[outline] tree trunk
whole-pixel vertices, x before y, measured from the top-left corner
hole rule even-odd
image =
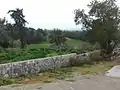
[[[25,44],[23,38],[20,38],[21,44],[21,48],[25,48]]]
[[[25,38],[24,34],[25,36],[23,27],[20,27],[19,33],[20,31],[20,37],[21,47],[22,49],[25,48],[25,43],[24,36]]]

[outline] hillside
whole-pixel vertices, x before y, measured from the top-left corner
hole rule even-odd
[[[80,48],[84,45],[90,45],[90,44],[84,41],[80,40],[78,40],[67,38],[66,44],[69,46],[73,47]],[[46,48],[50,46],[51,44],[47,41],[37,44],[31,44],[27,46],[27,49],[32,49],[35,48],[33,49],[37,48],[35,49],[40,48]]]

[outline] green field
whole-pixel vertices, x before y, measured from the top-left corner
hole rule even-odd
[[[51,44],[50,43],[46,41],[47,42],[38,43],[40,44],[32,44],[25,46],[27,47],[23,49],[17,48],[12,49],[14,48],[5,49],[3,52],[0,53],[0,63],[16,62],[17,61],[26,60],[38,58],[42,58],[47,57],[60,55],[74,53],[82,53],[89,49],[91,45],[90,44],[80,40],[68,39],[67,38],[66,44],[68,45],[58,47],[54,46],[50,47]]]
[[[80,40],[71,39],[67,39],[66,43],[68,46],[77,47],[82,47],[82,45],[86,44],[90,45],[90,44],[84,41]],[[27,49],[32,49],[35,48],[33,49],[42,48],[46,48],[50,46],[51,44],[50,43],[46,41],[47,42],[43,42],[39,44],[32,44],[27,46]]]
[[[50,43],[46,41],[47,42],[43,42],[39,44],[31,44],[26,47],[28,49],[33,49],[44,48],[49,47]]]
[[[71,44],[78,44],[87,43],[81,40],[69,39],[67,39],[66,43]]]
[[[89,43],[81,40],[69,39],[66,41],[67,45],[68,45],[72,47],[77,49],[81,49],[86,47],[90,47],[93,46]]]

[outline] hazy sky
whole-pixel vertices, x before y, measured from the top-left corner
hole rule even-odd
[[[66,29],[76,28],[80,28],[80,26],[76,26],[74,22],[74,12],[73,14],[74,9],[80,8],[83,9],[83,8],[85,9],[87,4],[92,0],[3,0],[1,1],[0,10],[0,18],[3,18],[5,16],[10,22],[11,20],[11,19],[9,15],[7,15],[8,10],[18,8],[23,8],[24,10],[23,12],[26,17],[25,18],[29,23],[29,25],[28,26],[36,28],[44,28],[48,29],[57,28],[65,29],[68,28]]]

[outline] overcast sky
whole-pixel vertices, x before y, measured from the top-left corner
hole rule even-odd
[[[7,20],[11,21],[11,19],[9,15],[7,15],[8,10],[18,8],[23,8],[24,11],[23,12],[26,17],[25,18],[29,23],[28,27],[29,26],[38,29],[36,28],[41,28],[45,29],[43,28],[49,29],[56,28],[67,29],[78,28],[76,29],[80,28],[80,26],[76,26],[74,22],[74,15],[73,11],[78,8],[83,9],[83,8],[86,9],[86,5],[92,0],[1,0],[0,11],[0,18],[6,17],[7,19]]]

